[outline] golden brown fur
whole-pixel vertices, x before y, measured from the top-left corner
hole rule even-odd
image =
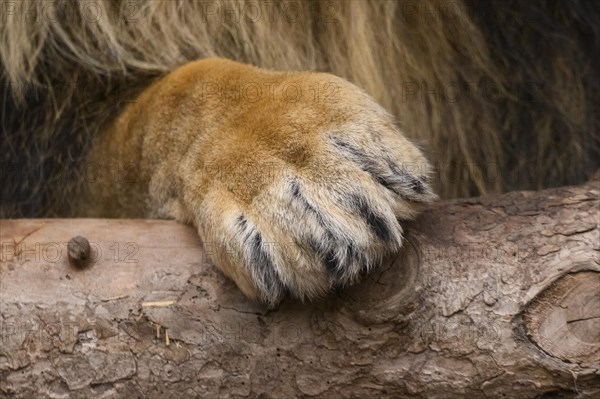
[[[196,225],[209,256],[249,296],[275,305],[287,290],[299,298],[315,298],[327,292],[332,286],[349,284],[379,261],[381,256],[398,249],[402,241],[402,229],[398,221],[413,219],[420,204],[436,198],[427,185],[427,162],[418,149],[400,134],[385,111],[358,88],[333,75],[313,73],[286,73],[267,71],[219,58],[208,58],[179,68],[147,89],[136,101],[128,106],[94,148],[89,160],[100,167],[95,182],[86,184],[86,194],[80,196],[73,210],[87,216],[148,216],[172,218]],[[115,180],[110,167],[132,161],[136,181]],[[330,98],[316,97],[310,88],[336,86],[335,95]],[[239,87],[256,87],[255,95],[236,95]]]
[[[347,156],[375,174],[387,172],[371,160],[384,153],[373,132],[385,136],[383,140],[407,176],[423,180],[428,169],[418,150],[400,136],[394,122],[354,87],[329,75],[280,75],[218,60],[207,60],[208,64],[224,65],[209,82],[203,77],[204,68],[188,62],[218,56],[278,71],[328,71],[360,86],[388,112],[394,115],[404,134],[425,149],[434,167],[433,184],[437,192],[446,197],[581,183],[599,166],[600,10],[595,1],[67,1],[4,2],[0,11],[0,83],[2,84],[2,187],[0,217],[43,215],[166,216],[195,223],[205,241],[220,242],[221,229],[202,225],[204,220],[217,220],[225,214],[226,195],[219,195],[207,201],[213,184],[235,191],[242,209],[251,213],[256,199],[269,192],[263,205],[264,217],[272,222],[277,216],[264,210],[282,211],[293,205],[273,202],[278,194],[270,189],[301,164],[314,172],[311,183],[329,175],[357,183],[369,197],[366,202],[383,214],[389,205],[399,218],[411,218],[416,198],[391,201],[371,182],[343,172],[343,162],[328,164],[318,151],[326,142],[326,128],[345,127],[352,142],[338,143],[336,153]],[[255,102],[238,87],[230,86],[239,79],[271,89],[272,79],[297,79],[304,96],[295,104],[280,96],[278,101]],[[371,246],[366,249],[368,264],[375,262],[375,250],[391,251],[399,244],[394,238],[384,245],[370,233],[358,233],[353,215],[336,213],[335,204],[323,207],[341,223],[338,233]],[[249,287],[248,269],[236,268],[245,254],[227,255],[217,262],[230,275],[246,269],[246,275],[232,276],[249,296],[259,295]],[[324,291],[333,282],[320,275],[297,294],[308,297]],[[195,81],[205,79],[211,85],[198,89]],[[193,180],[197,191],[181,189]],[[287,271],[293,262],[288,259],[279,262]],[[354,281],[357,271],[337,282]],[[211,95],[198,101],[198,90]],[[215,205],[214,215],[202,215]]]

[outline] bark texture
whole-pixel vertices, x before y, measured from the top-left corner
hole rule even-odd
[[[334,293],[320,302],[304,304],[287,299],[277,310],[268,311],[247,301],[234,286],[207,262],[194,229],[169,221],[129,220],[0,220],[1,255],[0,276],[0,397],[39,397],[274,398],[310,397],[549,398],[567,397],[590,398],[600,394],[600,281],[599,190],[597,181],[581,186],[436,203],[410,227],[404,251],[356,286]],[[93,260],[82,269],[68,264],[67,242],[78,234],[89,239]]]

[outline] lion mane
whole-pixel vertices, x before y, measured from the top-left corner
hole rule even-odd
[[[397,119],[407,136],[424,146],[435,167],[437,191],[444,197],[466,196],[517,189],[532,189],[583,182],[598,168],[600,110],[600,7],[593,1],[440,1],[436,0],[370,1],[150,1],[34,1],[0,3],[0,60],[2,171],[0,217],[64,215],[69,211],[62,199],[74,191],[84,172],[86,155],[92,142],[125,105],[153,81],[185,63],[209,56],[218,56],[277,70],[314,70],[332,72],[361,86]]]

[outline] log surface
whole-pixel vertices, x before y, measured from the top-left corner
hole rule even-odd
[[[247,301],[235,286],[209,264],[193,228],[170,221],[73,219],[69,220],[0,220],[0,397],[205,398],[379,397],[478,398],[591,398],[600,396],[600,250],[598,181],[584,186],[439,202],[409,226],[404,250],[357,285],[311,304],[287,300],[277,309],[269,311]],[[82,270],[68,263],[67,242],[79,234],[90,241],[94,261]]]

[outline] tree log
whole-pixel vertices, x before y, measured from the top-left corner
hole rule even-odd
[[[246,300],[233,284],[206,261],[206,254],[193,228],[170,221],[140,220],[4,220],[0,222],[1,261],[0,270],[0,396],[5,397],[237,398],[347,397],[510,398],[591,398],[600,396],[600,253],[598,181],[583,186],[438,202],[408,227],[404,250],[394,259],[390,259],[358,285],[336,292],[319,302],[303,303],[288,299],[276,310],[267,310]],[[91,263],[79,268],[68,263],[67,242],[78,234],[90,240]]]

